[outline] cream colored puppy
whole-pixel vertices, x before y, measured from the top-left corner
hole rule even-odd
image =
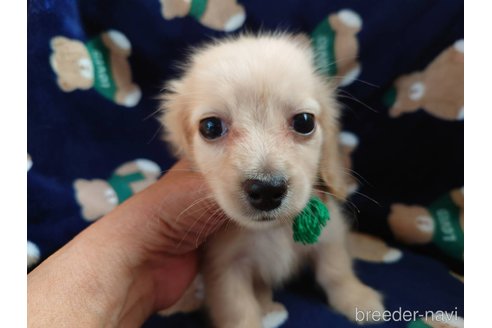
[[[166,140],[173,145],[178,156],[188,158],[204,176],[215,199],[232,221],[226,229],[215,234],[206,244],[202,270],[205,284],[205,301],[215,327],[276,327],[286,320],[288,314],[282,304],[272,302],[272,287],[277,287],[293,276],[308,260],[314,264],[317,280],[323,288],[332,307],[354,321],[356,308],[361,311],[384,311],[380,295],[359,281],[352,269],[352,262],[347,250],[346,241],[347,230],[339,203],[345,198],[346,188],[338,146],[338,108],[333,97],[334,93],[323,77],[316,73],[309,42],[306,38],[279,34],[258,36],[244,36],[215,42],[196,51],[191,57],[181,78],[170,82],[164,96],[162,122],[166,129]],[[318,242],[313,245],[296,244],[293,240],[292,220],[304,207],[317,189],[325,191],[326,202],[332,216]]]

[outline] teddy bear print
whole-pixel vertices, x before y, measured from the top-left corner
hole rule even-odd
[[[359,44],[356,35],[362,30],[362,18],[355,12],[348,9],[344,9],[328,16],[328,18],[319,23],[312,33],[312,42],[315,53],[316,63],[320,70],[330,76],[340,77],[339,86],[346,86],[352,83],[360,74],[361,70],[361,66],[357,59],[359,48]]]
[[[420,71],[399,77],[395,82],[394,87],[387,93],[385,101],[390,106],[389,113],[390,117],[397,117],[405,113],[414,112],[421,108],[431,115],[444,120],[464,120],[464,40],[458,40],[451,46],[446,49],[427,66],[424,71]]]
[[[348,236],[348,247],[350,253],[354,258],[370,262],[383,263],[394,263],[401,259],[403,253],[398,249],[389,247],[384,241],[371,235],[355,232],[350,232]]]
[[[179,17],[191,16],[208,28],[220,31],[230,32],[239,28],[243,25],[246,18],[246,14],[243,6],[238,4],[236,0],[160,0],[162,13],[163,17],[168,20]]]
[[[97,179],[90,180],[82,179],[78,179],[74,182],[75,196],[77,201],[81,208],[82,217],[88,221],[92,221],[97,219],[109,212],[119,204],[120,204],[134,194],[144,189],[155,182],[156,182],[161,173],[160,168],[156,163],[146,159],[137,159],[126,163],[117,168],[111,177],[107,180]]]
[[[464,241],[464,188],[453,190],[432,203],[427,207],[416,205],[410,205],[396,204],[392,205],[388,220],[389,226],[396,239],[406,244],[421,245],[432,243],[448,255],[457,259],[463,259]]]
[[[115,30],[110,30],[84,43],[76,39],[72,39],[62,36],[56,36],[51,39],[51,45],[52,53],[50,57],[50,64],[57,77],[57,83],[60,89],[65,92],[70,92],[78,89],[83,90],[94,89],[103,96],[124,107],[134,107],[139,101],[141,97],[141,90],[132,80],[131,68],[128,61],[131,51],[131,45],[128,39],[121,33]]]
[[[353,151],[358,147],[359,141],[358,137],[354,134],[350,132],[346,131],[342,131],[339,135],[339,142],[343,163],[348,175],[348,195],[355,193],[359,186],[358,182],[352,173],[352,155]]]

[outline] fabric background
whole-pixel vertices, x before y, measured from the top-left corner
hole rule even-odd
[[[381,237],[393,246],[405,249],[400,260],[393,263],[376,263],[357,261],[356,268],[363,281],[383,292],[388,309],[456,311],[463,318],[463,284],[448,272],[463,274],[463,258],[451,257],[433,242],[403,242],[388,223],[394,204],[410,205],[425,209],[441,196],[463,187],[464,128],[462,96],[457,96],[463,88],[463,78],[456,63],[444,58],[439,66],[433,61],[448,50],[450,56],[463,56],[463,3],[456,0],[381,0],[307,1],[303,0],[273,1],[250,0],[238,1],[208,0],[206,10],[211,10],[207,19],[188,16],[165,19],[162,12],[172,7],[158,0],[54,1],[29,1],[28,9],[28,269],[33,267],[122,200],[118,188],[109,182],[131,175],[140,177],[141,183],[125,184],[133,194],[157,179],[161,171],[170,167],[174,161],[160,137],[160,127],[153,114],[158,106],[157,96],[164,82],[179,73],[175,66],[193,46],[214,38],[244,31],[268,31],[277,29],[310,34],[332,14],[361,28],[345,39],[335,40],[335,51],[338,42],[355,42],[357,51],[347,65],[358,68],[355,78],[339,88],[339,99],[343,106],[343,129],[346,133],[340,140],[347,148],[357,188],[351,195],[347,210],[357,229]],[[275,295],[289,309],[290,317],[284,327],[348,327],[354,325],[329,309],[308,273]],[[75,87],[81,80],[70,73],[77,64],[91,71],[91,57],[84,61],[84,44],[96,37],[114,41],[116,46],[109,44],[107,68],[112,72],[120,96],[105,96],[93,86]],[[415,91],[397,87],[401,78],[415,72],[424,72],[433,84],[425,84],[424,95],[433,101],[393,118],[391,94],[422,94],[421,85],[413,85]],[[165,318],[151,318],[145,327],[198,327],[203,325],[202,315],[196,313]],[[407,323],[389,322],[380,327],[405,327]],[[411,213],[403,211],[399,220],[410,219]]]

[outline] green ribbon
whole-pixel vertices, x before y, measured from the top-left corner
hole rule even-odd
[[[191,3],[190,11],[189,11],[188,15],[195,18],[195,19],[200,20],[201,18],[204,14],[206,10],[208,0],[192,0]]]
[[[101,37],[99,36],[88,41],[85,45],[90,55],[92,61],[94,72],[94,89],[108,99],[113,100],[117,89],[117,87],[112,75],[110,57],[110,51],[103,42]]]
[[[435,222],[435,228],[433,238],[433,242],[443,251],[447,254],[457,259],[463,259],[464,241],[464,233],[460,225],[460,209],[453,201],[449,193],[448,193],[431,204],[428,208]]]
[[[316,66],[321,72],[330,76],[335,76],[337,73],[337,68],[335,54],[335,32],[330,25],[327,19],[324,19],[321,23],[320,22],[311,34],[313,49],[314,47]]]
[[[323,228],[326,224],[330,217],[329,211],[323,202],[317,196],[312,196],[303,210],[295,217],[293,224],[293,238],[295,242],[306,244],[313,244],[317,242]]]
[[[114,190],[118,198],[119,204],[120,204],[133,195],[133,192],[131,188],[130,183],[137,181],[145,180],[147,178],[140,172],[136,172],[129,174],[123,175],[113,174],[108,180],[108,182]]]

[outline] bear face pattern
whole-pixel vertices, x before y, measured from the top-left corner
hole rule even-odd
[[[192,17],[198,21],[203,25],[211,29],[220,31],[229,32],[236,30],[244,24],[246,18],[246,14],[243,6],[238,4],[236,0],[160,0],[161,4],[162,15],[166,20],[170,20],[176,18],[188,16]]]
[[[412,245],[418,244],[422,245],[432,243],[448,255],[457,259],[463,259],[464,243],[464,188],[452,190],[450,193],[444,195],[426,207],[415,205],[410,206],[401,204],[396,204],[392,205],[388,220],[389,226],[396,239],[404,243]]]
[[[74,184],[75,196],[77,201],[81,208],[82,217],[88,221],[93,221],[108,213],[117,206],[134,194],[144,189],[155,182],[156,182],[161,172],[160,167],[155,163],[146,159],[139,159],[126,163],[117,168],[114,173],[108,180],[96,179],[91,180],[81,179],[75,180]]]
[[[70,92],[78,89],[82,90],[95,89],[99,94],[121,106],[130,107],[136,106],[141,97],[141,90],[132,80],[131,68],[127,60],[131,53],[131,45],[128,39],[120,32],[113,30],[109,30],[85,43],[61,36],[53,37],[50,42],[52,51],[50,58],[50,64],[57,77],[57,84],[63,92]]]
[[[361,72],[361,66],[357,58],[359,50],[359,44],[356,36],[362,30],[362,18],[355,12],[349,9],[344,9],[330,15],[316,26],[311,35],[313,47],[315,52],[316,64],[321,71],[329,76],[341,78],[338,83],[341,86],[347,86],[357,79]]]
[[[389,115],[394,118],[406,113],[414,112],[421,109],[433,116],[445,120],[464,120],[464,40],[458,40],[451,46],[446,49],[428,65],[424,71],[401,76],[395,82],[394,87],[387,92],[384,101],[390,107],[389,111]]]

